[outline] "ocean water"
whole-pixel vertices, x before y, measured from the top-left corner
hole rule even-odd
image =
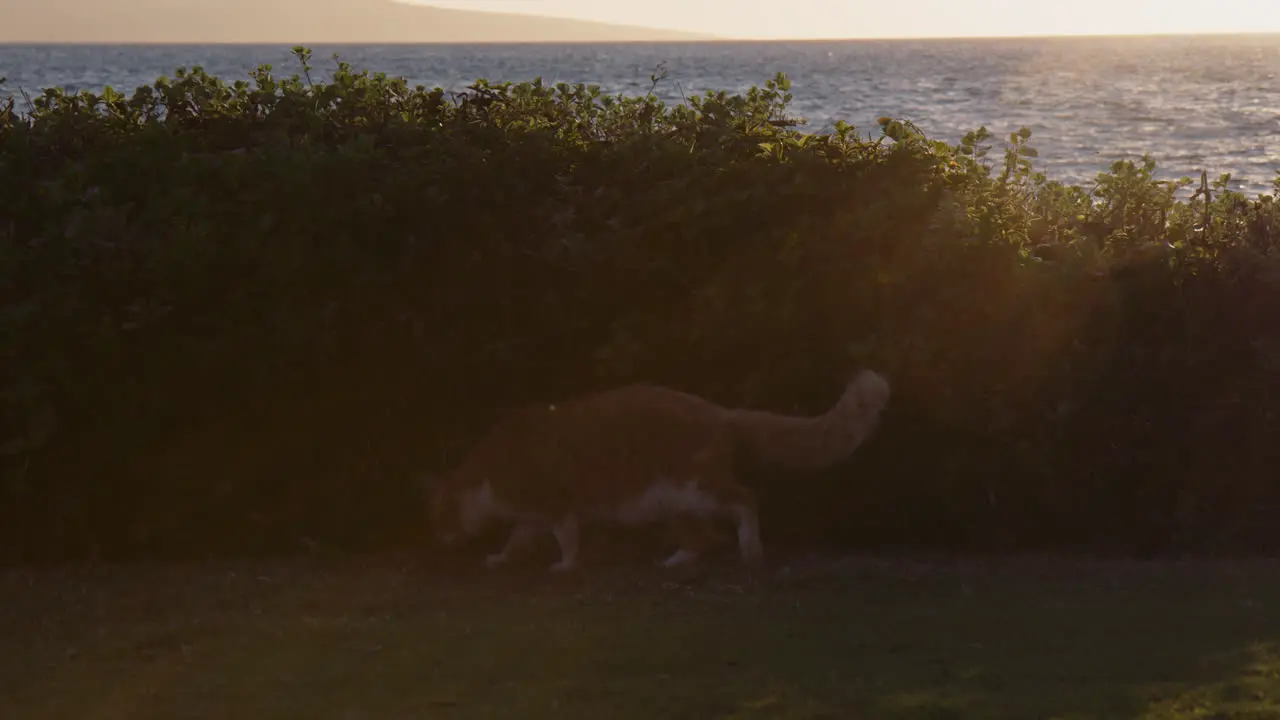
[[[1270,190],[1280,165],[1280,36],[1253,35],[1229,37],[1091,38],[669,44],[313,46],[315,64],[325,76],[335,52],[359,69],[387,72],[430,87],[460,90],[477,78],[598,83],[607,93],[644,93],[650,86],[650,76],[661,63],[669,75],[655,90],[671,102],[708,90],[743,91],[785,71],[793,84],[792,113],[807,117],[807,130],[822,131],[839,118],[856,126],[863,135],[876,131],[875,118],[886,115],[912,120],[932,137],[953,142],[982,124],[1000,136],[1027,125],[1034,133],[1031,144],[1041,152],[1037,166],[1053,179],[1086,184],[1115,160],[1153,154],[1163,178],[1233,173],[1232,187],[1251,194]],[[0,96],[52,86],[99,91],[105,84],[126,92],[180,66],[200,66],[226,80],[242,79],[258,64],[271,64],[280,75],[296,72],[297,64],[285,46],[55,46],[0,45]]]

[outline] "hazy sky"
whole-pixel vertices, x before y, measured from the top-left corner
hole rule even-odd
[[[1076,34],[1146,34],[1157,33],[1280,32],[1280,0],[1009,0],[761,0],[409,0],[438,7],[538,14],[709,33],[726,37],[779,38],[905,37]]]

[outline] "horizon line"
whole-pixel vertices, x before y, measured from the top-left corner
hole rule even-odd
[[[1201,37],[1280,37],[1280,30],[1268,31],[1215,31],[1143,33],[1119,32],[1034,34],[960,35],[919,35],[832,37],[752,37],[708,36],[704,38],[669,38],[614,40],[426,40],[422,41],[318,40],[204,40],[196,41],[174,40],[0,40],[0,46],[29,45],[79,45],[88,46],[151,45],[272,45],[293,46],[310,44],[336,46],[349,45],[539,45],[712,44],[748,43],[753,44],[908,41],[1104,39],[1194,38]]]

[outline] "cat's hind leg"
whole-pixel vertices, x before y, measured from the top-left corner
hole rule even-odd
[[[763,559],[763,554],[756,501],[753,492],[737,483],[725,471],[712,477],[710,482],[689,484],[682,498],[684,505],[680,514],[687,515],[687,524],[682,532],[681,550],[667,560],[677,564],[699,554],[710,543],[713,518],[726,516],[732,519],[736,527],[739,550],[744,564],[755,564]]]
[[[747,564],[756,564],[763,560],[763,554],[756,499],[751,491],[737,484],[732,484],[717,493],[722,512],[732,518],[736,526],[739,550],[743,562]]]
[[[679,548],[666,559],[658,561],[657,565],[666,568],[676,568],[693,564],[698,561],[714,539],[713,530],[710,526],[710,518],[686,513],[680,513],[671,518],[670,524]]]
[[[551,572],[560,573],[568,572],[576,568],[579,545],[579,525],[575,514],[569,513],[552,526],[552,531],[555,536],[561,552],[561,559],[550,567]]]
[[[535,536],[545,528],[526,522],[521,522],[513,526],[504,547],[501,552],[489,555],[485,559],[486,567],[493,568],[506,564],[516,554],[527,548]]]

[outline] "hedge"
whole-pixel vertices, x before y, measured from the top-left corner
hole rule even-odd
[[[1276,551],[1272,507],[1280,506],[1280,207],[1270,194],[1249,198],[1228,189],[1229,177],[1156,181],[1154,159],[1115,161],[1089,188],[1060,184],[1037,172],[1028,129],[997,138],[981,127],[952,145],[892,117],[864,136],[844,122],[822,135],[799,131],[785,74],[739,95],[713,91],[670,106],[653,95],[609,96],[593,86],[479,81],[456,96],[339,63],[327,82],[313,80],[310,51],[296,48],[301,72],[282,79],[266,65],[230,85],[193,67],[126,94],[48,91],[0,109],[0,539],[7,561],[289,552],[312,545],[359,551],[424,542],[420,473],[447,470],[504,409],[637,381],[665,383],[729,404],[816,414],[834,402],[851,367],[870,366],[890,377],[896,392],[878,435],[847,463],[815,476],[751,478],[763,495],[766,541],[866,550]]]

